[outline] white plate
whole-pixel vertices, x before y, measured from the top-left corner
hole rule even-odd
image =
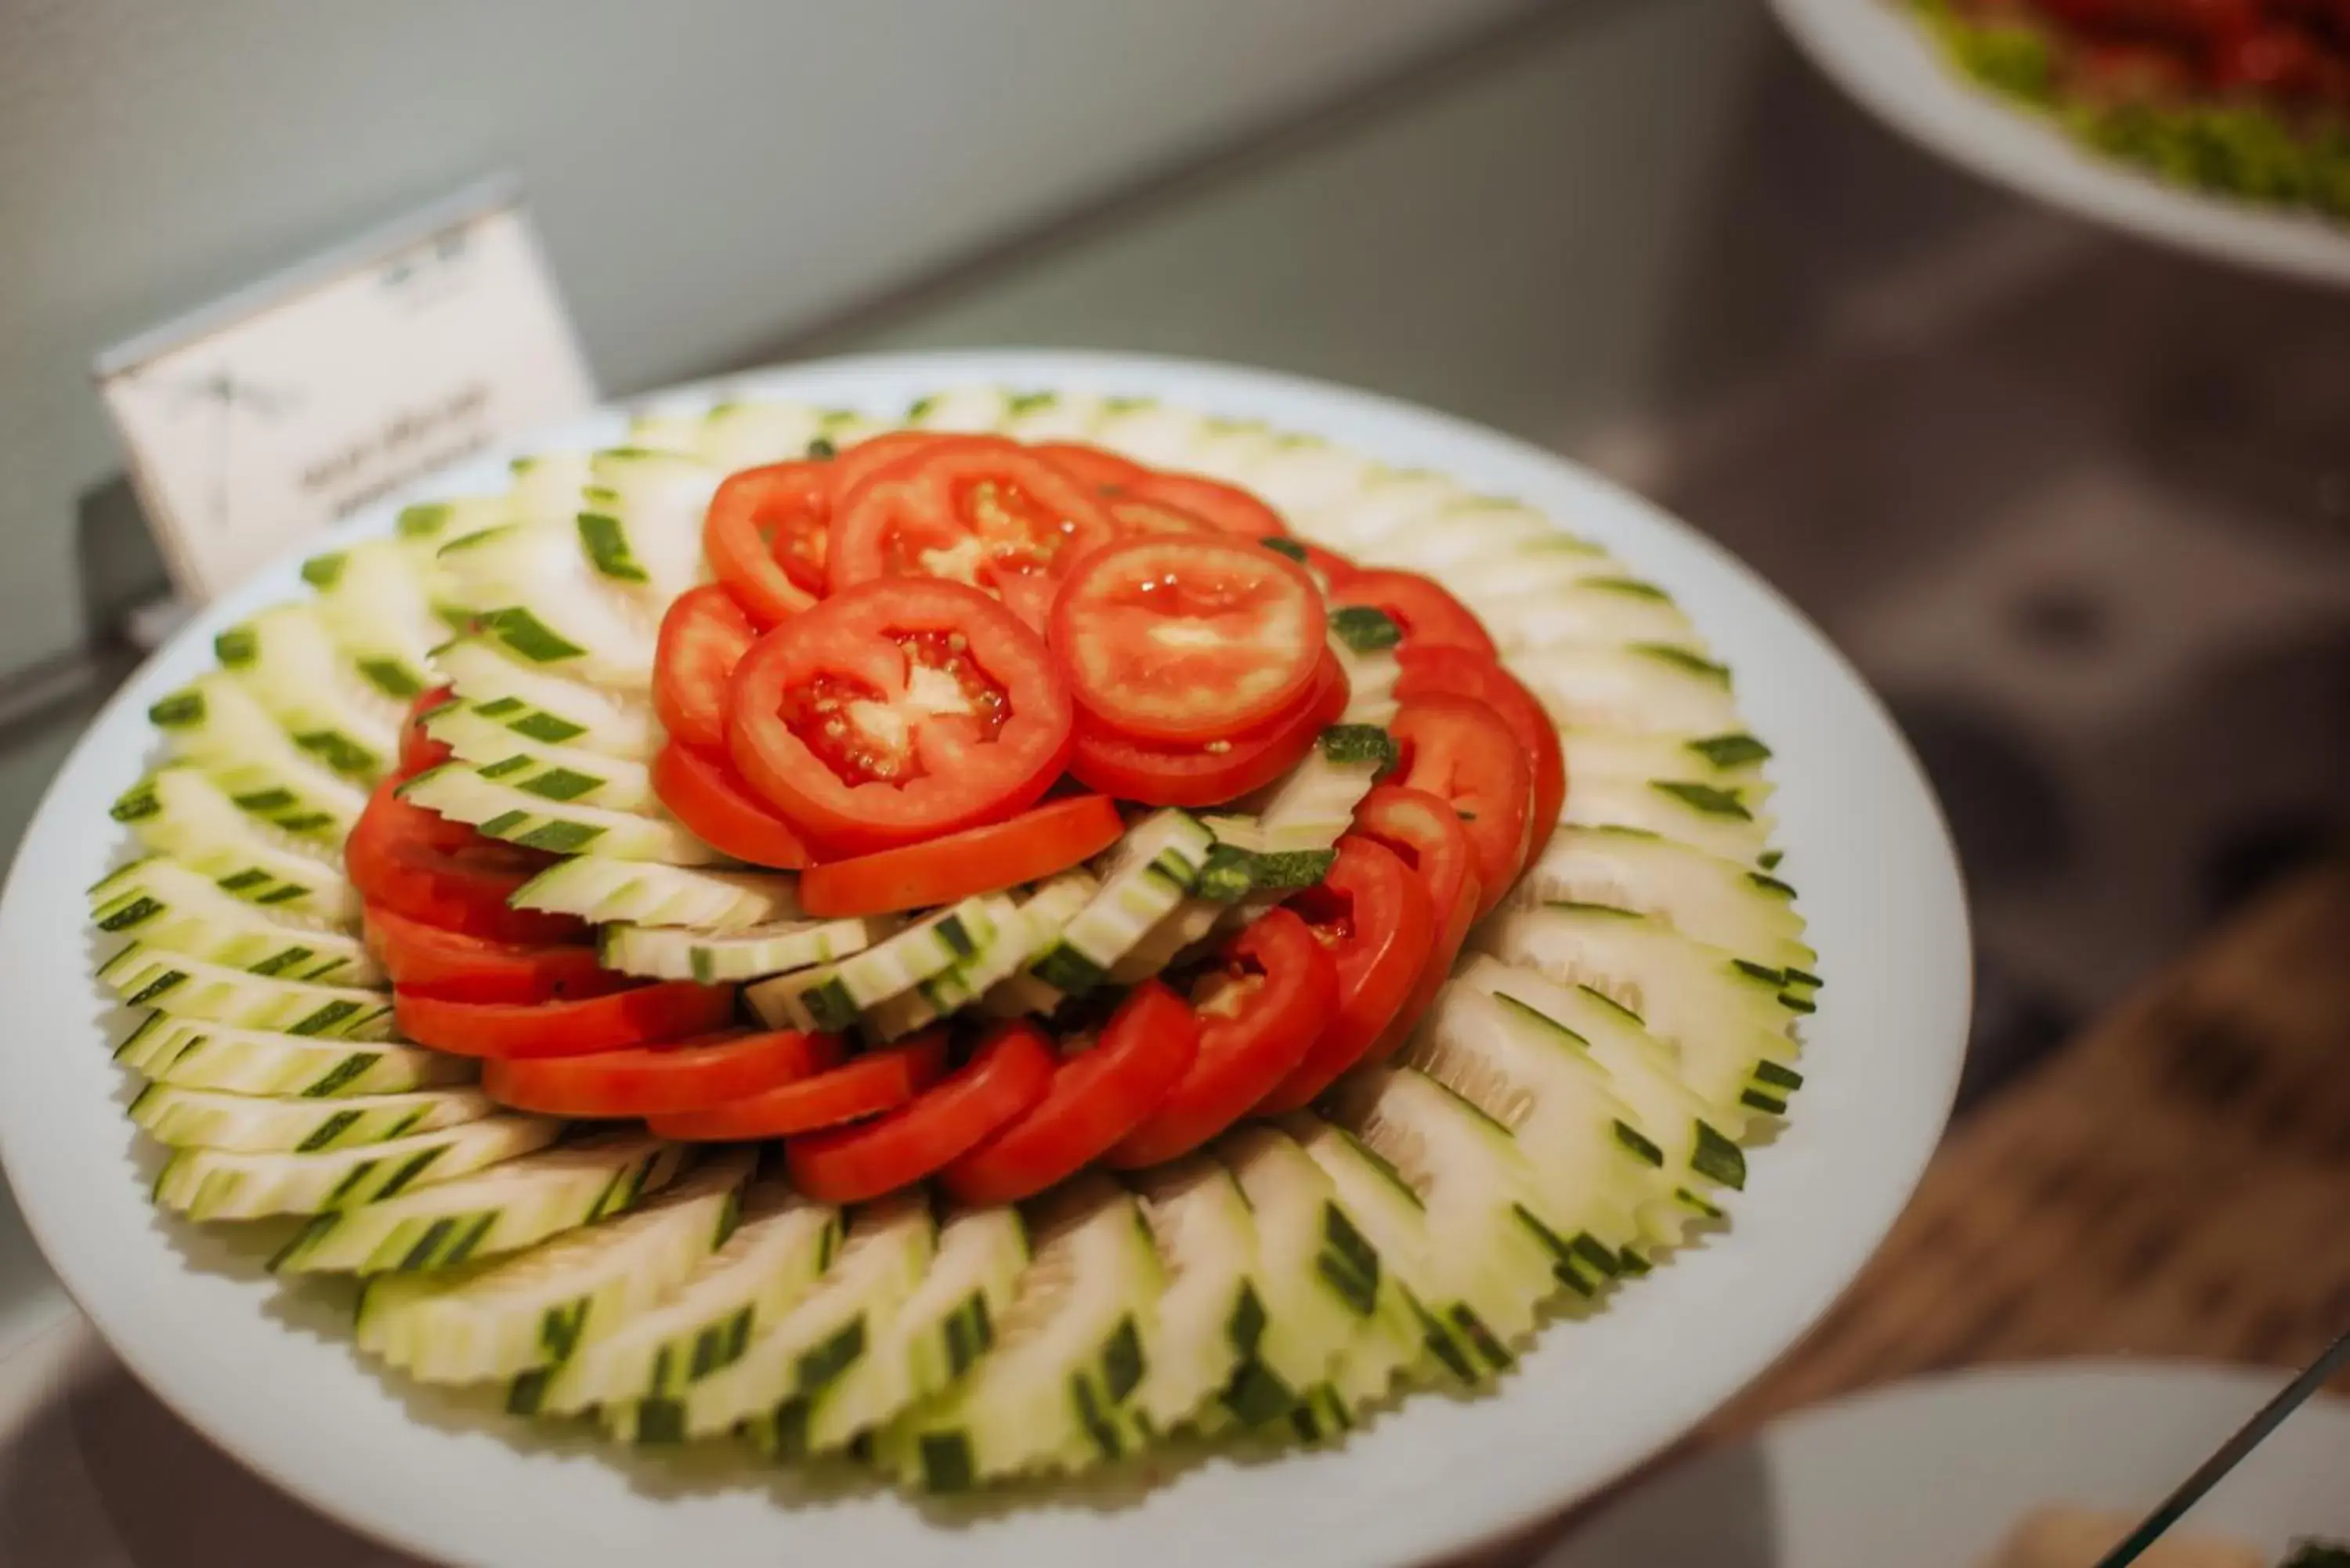
[[[2083,149],[2055,127],[1982,88],[1951,69],[1901,0],[1773,0],[1783,23],[1816,63],[1858,101],[1914,140],[1988,179],[2082,216],[2171,245],[2249,268],[2334,285],[2350,284],[2350,227],[2168,185],[2130,165]]]
[[[1587,1524],[1538,1568],[1970,1568],[1994,1551],[2014,1523],[2035,1507],[2058,1501],[2141,1515],[2159,1501],[2288,1380],[2288,1373],[2112,1362],[1981,1372],[1904,1386],[1773,1424],[1751,1443],[1700,1458],[1661,1477]],[[2277,1562],[2295,1537],[2350,1539],[2350,1402],[2323,1398],[2298,1411],[2202,1503],[2181,1528],[2257,1544]]]
[[[317,1507],[419,1552],[484,1564],[635,1564],[689,1552],[699,1568],[795,1561],[909,1562],[951,1551],[957,1563],[1176,1568],[1276,1557],[1291,1568],[1413,1563],[1537,1517],[1600,1485],[1687,1429],[1770,1362],[1823,1312],[1875,1247],[1918,1179],[1946,1117],[1966,1036],[1970,965],[1963,898],[1944,827],[1915,762],[1875,701],[1825,640],[1771,590],[1696,533],[1549,454],[1468,424],[1362,394],[1247,370],[1062,353],[858,358],[791,368],[709,389],[899,410],[916,394],[971,381],[1155,397],[1213,414],[1263,420],[1523,499],[1609,545],[1676,595],[1738,673],[1746,719],[1776,749],[1786,876],[1799,887],[1825,982],[1793,1128],[1757,1158],[1731,1232],[1631,1287],[1590,1323],[1555,1326],[1519,1374],[1480,1400],[1419,1397],[1333,1451],[1249,1463],[1215,1459],[1113,1498],[987,1505],[958,1516],[864,1490],[778,1501],[788,1482],[737,1469],[730,1480],[681,1480],[677,1468],[546,1441],[386,1381],[353,1355],[339,1313],[280,1293],[211,1234],[166,1220],[148,1207],[120,1076],[107,1057],[114,1013],[93,981],[81,895],[120,849],[104,805],[137,776],[151,744],[144,707],[209,662],[213,633],[236,618],[300,591],[290,558],[201,615],[110,705],[60,773],[29,832],[0,908],[0,976],[13,1015],[0,1054],[0,1154],[27,1220],[61,1278],[129,1366],[197,1427]],[[528,444],[536,450],[615,439],[623,423],[617,410]],[[434,493],[498,488],[502,453],[440,477]],[[352,522],[353,533],[388,527],[389,504]]]

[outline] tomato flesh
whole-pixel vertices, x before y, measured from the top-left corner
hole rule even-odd
[[[599,995],[632,983],[630,978],[599,967],[596,948],[587,944],[521,944],[495,941],[418,922],[385,908],[369,907],[364,913],[365,941],[400,990],[421,995],[479,1002],[529,1002]]]
[[[1534,784],[1529,855],[1538,855],[1549,841],[1559,821],[1568,787],[1566,766],[1560,734],[1537,700],[1501,665],[1464,649],[1446,646],[1408,645],[1399,650],[1399,675],[1394,692],[1399,701],[1428,695],[1449,694],[1482,701],[1501,718],[1533,762]]]
[[[652,696],[656,716],[671,738],[707,750],[723,750],[725,744],[725,698],[731,674],[756,639],[752,621],[728,589],[713,585],[689,589],[671,605],[660,624],[653,671]]]
[[[827,862],[810,868],[799,881],[800,903],[807,915],[827,918],[875,914],[933,907],[1041,879],[1081,863],[1117,842],[1124,829],[1115,802],[1097,794],[1053,799],[1009,820],[863,857]]]
[[[1053,1051],[1034,1024],[1017,1021],[999,1026],[982,1041],[970,1062],[909,1103],[865,1123],[806,1135],[785,1143],[785,1162],[793,1185],[813,1199],[837,1204],[864,1201],[906,1187],[936,1172],[1037,1104],[1050,1087],[1054,1071]]]
[[[1303,760],[1321,732],[1342,715],[1350,693],[1343,668],[1326,648],[1312,687],[1289,711],[1231,738],[1201,742],[1158,742],[1139,739],[1081,716],[1076,722],[1068,769],[1083,784],[1122,800],[1157,805],[1203,806],[1231,801],[1274,781]]]
[[[520,1004],[467,1002],[394,992],[395,1018],[402,1033],[417,1043],[455,1054],[486,1058],[515,1058],[582,1055],[712,1033],[733,1022],[734,989],[673,981],[642,985],[588,999]]]
[[[1425,791],[1383,784],[1374,788],[1357,807],[1354,833],[1386,846],[1415,872],[1429,893],[1435,923],[1432,941],[1419,980],[1372,1052],[1374,1058],[1389,1053],[1404,1042],[1448,979],[1478,913],[1482,896],[1474,851],[1466,828],[1450,805]]]
[[[1099,491],[1129,491],[1150,477],[1150,469],[1104,448],[1079,442],[1054,442],[1036,445],[1032,450],[1083,483]]]
[[[1402,703],[1388,730],[1402,753],[1393,782],[1444,799],[1462,823],[1476,855],[1481,885],[1480,915],[1491,912],[1509,891],[1526,858],[1532,825],[1533,767],[1507,725],[1490,707],[1470,699],[1439,693]]]
[[[828,462],[834,504],[837,506],[868,479],[926,449],[957,439],[942,432],[913,430],[882,431],[845,448]],[[825,587],[829,587],[828,569]]]
[[[1351,833],[1338,840],[1336,859],[1322,882],[1294,896],[1285,906],[1304,921],[1331,957],[1337,974],[1338,1002],[1299,1065],[1258,1105],[1263,1114],[1284,1113],[1307,1105],[1342,1074],[1367,1057],[1411,996],[1424,971],[1436,934],[1436,916],[1429,888],[1401,858],[1372,839]]]
[[[723,751],[708,753],[673,741],[657,754],[650,774],[652,789],[664,806],[690,831],[720,852],[750,864],[793,870],[808,865],[813,856],[802,837],[746,787]]]
[[[833,475],[824,462],[800,460],[736,472],[719,485],[704,518],[703,550],[722,585],[758,625],[770,626],[810,606],[823,591],[832,516]]]
[[[453,688],[444,686],[418,695],[409,707],[400,732],[397,762],[400,776],[407,777],[453,760],[453,751],[445,743],[432,737],[424,727],[426,718],[453,699]]]
[[[1219,531],[1250,540],[1288,536],[1289,530],[1279,514],[1248,491],[1201,475],[1149,471],[1141,480],[1129,482],[1123,487],[1137,499],[1170,506],[1205,521]]]
[[[682,1141],[738,1141],[785,1137],[858,1120],[905,1104],[939,1077],[945,1064],[946,1039],[943,1030],[933,1030],[891,1048],[865,1053],[830,1069],[700,1111],[654,1114],[647,1118],[649,1128],[658,1136]]]
[[[1428,577],[1407,572],[1383,569],[1356,571],[1332,588],[1332,602],[1337,606],[1378,607],[1401,629],[1404,647],[1457,646],[1492,660],[1499,659],[1496,646],[1478,618],[1441,586]]]
[[[636,1117],[708,1109],[794,1082],[838,1064],[842,1050],[837,1037],[795,1032],[734,1030],[657,1044],[603,1051],[588,1055],[489,1060],[483,1068],[482,1091],[501,1105],[524,1111],[583,1118]]]
[[[387,779],[377,786],[345,845],[345,869],[365,902],[418,922],[496,941],[525,943],[559,942],[586,934],[586,925],[572,917],[511,908],[506,900],[550,861],[546,856],[494,840],[400,799],[397,781]]]

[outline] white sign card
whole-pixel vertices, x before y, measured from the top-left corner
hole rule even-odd
[[[102,396],[129,449],[131,477],[181,596],[200,604],[324,525],[497,441],[590,408],[596,394],[580,347],[516,190],[497,182],[471,191],[110,351],[96,366]]]

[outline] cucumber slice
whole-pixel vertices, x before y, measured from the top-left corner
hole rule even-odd
[[[977,953],[994,935],[993,915],[989,898],[980,895],[932,913],[878,944],[841,961],[779,976],[745,989],[744,997],[770,1027],[836,1032],[856,1024],[859,1013]]]
[[[1243,802],[1245,815],[1214,815],[1202,819],[1219,842],[1259,857],[1328,850],[1351,826],[1356,807],[1397,759],[1396,743],[1384,729],[1364,724],[1341,724],[1324,730],[1316,746],[1288,775],[1257,796]],[[1310,885],[1280,882],[1278,867],[1271,868],[1275,880],[1257,885]]]
[[[1555,644],[1509,659],[1508,666],[1565,731],[1588,726],[1656,734],[1706,735],[1736,732],[1741,727],[1726,668],[1684,649],[1657,644]]]
[[[567,522],[577,512],[581,492],[589,480],[590,456],[580,451],[535,454],[515,459],[509,464],[513,479],[508,502],[513,516],[525,521]]]
[[[1012,397],[1003,389],[993,386],[961,386],[920,398],[910,406],[905,419],[908,427],[957,433],[995,433],[1008,420]]]
[[[1555,529],[1549,535],[1448,562],[1441,574],[1444,587],[1482,617],[1487,604],[1509,604],[1576,593],[1582,584],[1596,579],[1629,577],[1628,568],[1600,545]]]
[[[732,1233],[754,1159],[749,1153],[732,1150],[708,1161],[658,1196],[619,1217],[572,1231],[516,1256],[426,1273],[381,1273],[369,1277],[358,1308],[356,1335],[359,1346],[425,1382],[461,1384],[513,1376],[562,1361],[585,1344],[604,1336],[677,1287]]]
[[[132,935],[144,945],[264,975],[368,987],[385,984],[385,974],[359,939],[338,927],[285,908],[253,904],[224,890],[214,879],[164,857],[154,857],[127,865],[100,881],[89,892],[93,921],[102,932]]]
[[[472,764],[480,776],[551,801],[584,803],[619,811],[658,809],[646,764],[634,760],[609,756],[581,747],[546,743],[523,737],[496,719],[460,702],[449,704],[426,720],[426,732],[450,746],[457,760]]]
[[[1561,828],[1509,895],[1508,906],[1522,909],[1556,902],[1596,904],[1649,914],[1700,940],[1729,950],[1752,962],[1808,978],[1817,954],[1799,939],[1804,923],[1794,909],[1794,889],[1774,877],[1639,829],[1567,827]]]
[[[1482,597],[1472,605],[1475,611],[1503,653],[1527,652],[1562,645],[1598,643],[1636,643],[1682,648],[1702,655],[1706,646],[1692,622],[1664,590],[1629,575],[1586,576],[1570,585]]]
[[[1306,535],[1328,541],[1339,552],[1360,556],[1387,535],[1434,525],[1434,519],[1466,504],[1470,498],[1456,482],[1432,472],[1371,466],[1365,468],[1347,494],[1295,519]]]
[[[608,1421],[619,1434],[647,1443],[720,1434],[755,1415],[773,1450],[787,1457],[805,1450],[816,1411],[828,1402],[847,1373],[887,1346],[893,1324],[934,1257],[938,1231],[925,1194],[915,1189],[862,1207],[851,1213],[840,1253],[813,1287],[725,1366],[692,1381],[679,1397],[662,1397],[607,1409]]]
[[[462,638],[441,648],[436,657],[450,681],[475,715],[504,726],[523,740],[549,744],[564,744],[613,757],[641,761],[650,758],[661,741],[650,704],[553,673],[511,656],[495,645],[479,638]]]
[[[1081,994],[1105,981],[1108,969],[1174,909],[1191,890],[1214,839],[1201,821],[1182,811],[1165,808],[1153,814],[1133,827],[1099,864],[1099,891],[1067,924],[1058,940],[1030,965],[1030,974],[1063,994]]]
[[[951,1013],[1014,971],[1040,943],[1035,925],[1018,900],[1007,895],[988,895],[985,899],[993,929],[987,940],[967,958],[866,1011],[859,1023],[868,1041],[889,1041],[902,1038]]]
[[[473,1089],[432,1089],[330,1098],[259,1096],[151,1083],[130,1104],[130,1118],[163,1145],[252,1153],[313,1153],[391,1140],[481,1120],[498,1110],[494,1102]]]
[[[296,746],[250,693],[224,673],[210,671],[150,707],[150,720],[166,732],[175,754],[202,765],[240,808],[284,832],[340,843],[366,804],[366,792]]]
[[[1371,468],[1367,460],[1315,437],[1275,432],[1270,443],[1247,460],[1244,475],[1235,480],[1292,520],[1316,516],[1358,491]]]
[[[358,895],[342,872],[338,845],[281,834],[240,810],[218,784],[194,765],[181,763],[161,767],[119,798],[110,809],[115,820],[130,824],[146,847],[210,877],[224,890],[246,902],[280,909],[348,926],[356,923],[361,911]]]
[[[1094,393],[1079,391],[1033,391],[1014,395],[1007,401],[1003,432],[1025,442],[1092,441],[1096,431],[1108,407],[1104,400]]]
[[[1746,792],[1763,782],[1761,768],[1772,754],[1767,745],[1742,731],[1700,736],[1648,733],[1575,726],[1561,735],[1571,777],[1579,784],[1602,779],[1637,783],[1653,779],[1684,781]]]
[[[1442,578],[1459,563],[1545,545],[1560,534],[1556,524],[1542,513],[1516,503],[1482,498],[1464,498],[1443,507],[1418,526],[1394,528],[1362,545],[1357,555],[1366,564],[1406,569]]]
[[[657,1304],[580,1345],[555,1369],[517,1378],[509,1394],[509,1407],[516,1413],[572,1414],[596,1406],[620,1407],[640,1400],[675,1398],[693,1383],[738,1359],[754,1338],[805,1296],[830,1264],[841,1233],[838,1210],[803,1199],[779,1179],[755,1181],[743,1194],[738,1225],[723,1242]]]
[[[1283,440],[1261,421],[1218,419],[1207,420],[1203,435],[1189,456],[1191,470],[1245,488],[1250,485],[1248,476],[1268,455],[1279,450]]]
[[[576,519],[576,530],[591,564],[604,579],[634,590],[657,614],[700,578],[702,566],[702,526],[711,499],[727,472],[688,455],[632,446],[595,452],[589,462],[589,484]]]
[[[1110,967],[1109,978],[1114,984],[1133,985],[1161,973],[1183,952],[1211,936],[1232,906],[1215,899],[1194,898],[1186,899],[1151,929],[1128,953]],[[1202,867],[1203,881],[1212,867],[1215,857],[1211,850],[1208,867]],[[1253,885],[1253,871],[1247,874]]]
[[[1655,834],[1722,858],[1754,867],[1766,853],[1775,821],[1758,802],[1764,786],[1727,787],[1682,780],[1628,780],[1576,776],[1561,818],[1565,827],[1622,827]]]
[[[812,405],[778,402],[739,402],[714,407],[702,418],[694,450],[707,462],[724,472],[806,457],[813,442],[825,433],[826,411]]]
[[[528,847],[571,855],[591,851],[599,857],[684,866],[715,863],[723,857],[665,814],[622,812],[574,802],[558,802],[483,777],[477,769],[456,763],[446,763],[416,774],[398,786],[402,798],[452,820],[472,824],[487,836]]]
[[[618,1132],[599,1135],[398,1196],[386,1189],[359,1203],[318,1214],[271,1261],[272,1271],[364,1272],[431,1271],[521,1250],[554,1235],[623,1212],[674,1179],[691,1161],[691,1150],[639,1134]]]
[[[1028,930],[1024,945],[1005,950],[1012,970],[996,979],[978,1002],[991,1016],[1006,1017],[1049,1012],[1064,1000],[1062,994],[1025,971],[1030,965],[1055,945],[1068,923],[1098,895],[1099,883],[1089,870],[1077,867],[1039,886],[1023,909]]]
[[[323,1099],[388,1094],[471,1082],[478,1075],[476,1063],[419,1047],[235,1028],[152,1012],[116,1049],[115,1060],[153,1082],[190,1089]]]
[[[513,657],[544,670],[638,698],[649,690],[658,618],[592,566],[573,526],[562,524],[511,524],[472,535],[442,547],[439,559],[452,602],[483,622],[483,634]]]
[[[1072,1463],[1083,1444],[1089,1453],[1114,1458],[1128,1441],[1119,1414],[1143,1380],[1163,1276],[1144,1222],[1131,1195],[1102,1177],[1081,1177],[1052,1194],[1035,1214],[1034,1255],[998,1327],[993,1346],[962,1382],[917,1406],[876,1437],[876,1459],[909,1482],[933,1491],[959,1491],[986,1479]]]
[[[371,1040],[387,1038],[393,1028],[391,999],[385,992],[316,984],[255,973],[132,943],[100,966],[96,974],[130,1007],[151,1007],[172,1015],[259,1030],[280,1030],[293,1034]]]
[[[805,919],[797,905],[795,878],[774,874],[683,867],[597,853],[572,857],[549,867],[515,891],[509,900],[515,907],[573,915],[596,924],[625,923],[638,927],[688,928],[697,935],[733,934]]]
[[[1206,1156],[1194,1156],[1126,1177],[1137,1196],[1165,1278],[1149,1367],[1131,1404],[1138,1424],[1149,1432],[1166,1433],[1189,1421],[1231,1384],[1243,1361],[1256,1356],[1267,1320],[1255,1279],[1258,1268],[1256,1229],[1247,1201],[1230,1171]]]
[[[600,933],[599,962],[608,970],[661,979],[696,981],[703,983],[750,981],[836,961],[864,950],[895,932],[901,922],[893,917],[864,917],[829,920],[786,919],[724,933],[620,923],[608,924]]]
[[[1191,468],[1191,458],[1207,435],[1207,421],[1202,416],[1147,399],[1119,399],[1104,402],[1092,436],[1094,442],[1149,466],[1183,470]]]
[[[195,1147],[179,1149],[167,1160],[154,1186],[156,1202],[201,1220],[258,1218],[280,1214],[317,1214],[369,1204],[414,1187],[443,1183],[543,1147],[559,1135],[561,1124],[542,1118],[498,1116],[389,1141],[317,1153],[248,1153]]]
[[[214,649],[222,664],[301,749],[337,772],[368,784],[386,770],[397,752],[402,704],[348,668],[312,603],[298,602],[268,608],[215,636]]]
[[[388,699],[404,704],[433,686],[432,650],[446,633],[427,585],[433,574],[412,547],[399,539],[362,540],[339,550],[313,557],[303,566],[303,576],[317,590],[317,607],[321,622],[352,670]]]
[[[1391,722],[1399,706],[1393,691],[1401,675],[1396,650],[1401,639],[1401,628],[1382,611],[1367,607],[1349,607],[1331,612],[1327,645],[1342,667],[1348,681],[1348,699],[1340,719],[1344,725],[1383,728]]]

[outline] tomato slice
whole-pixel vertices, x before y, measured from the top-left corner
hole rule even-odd
[[[1149,1118],[1196,1060],[1201,1026],[1189,1006],[1163,984],[1151,980],[1129,992],[1104,1028],[1097,1043],[1063,1057],[1041,1102],[944,1168],[940,1176],[947,1193],[962,1203],[977,1206],[1016,1201],[1041,1192],[1091,1164]]]
[[[1191,743],[1145,742],[1079,716],[1067,768],[1080,783],[1119,799],[1150,805],[1203,806],[1231,801],[1281,777],[1306,755],[1321,732],[1342,715],[1349,695],[1345,670],[1326,649],[1312,688],[1290,711],[1230,739]]]
[[[1450,805],[1463,824],[1476,856],[1481,886],[1480,916],[1492,911],[1513,887],[1529,850],[1534,781],[1532,763],[1505,722],[1489,707],[1471,699],[1439,694],[1403,702],[1388,728],[1402,754],[1392,782],[1431,794]]]
[[[1133,535],[1223,536],[1222,531],[1194,514],[1166,504],[1112,493],[1107,497],[1111,514],[1123,533]]]
[[[482,1089],[490,1098],[515,1109],[555,1116],[596,1118],[636,1117],[706,1109],[751,1096],[835,1067],[841,1058],[837,1037],[791,1031],[733,1030],[658,1044],[624,1048],[576,1056],[490,1060],[483,1068]]]
[[[669,736],[694,746],[722,751],[725,744],[725,697],[729,677],[756,639],[751,619],[728,588],[710,585],[690,589],[672,603],[660,624],[653,670],[652,696],[656,715]]]
[[[1039,799],[1063,770],[1070,745],[1072,710],[1067,688],[1042,639],[1003,606],[971,587],[941,580],[890,578],[845,589],[765,635],[738,668],[729,692],[731,756],[751,787],[795,826],[842,854],[886,848],[1012,815]]]
[[[1032,450],[1086,485],[1099,491],[1130,491],[1151,476],[1151,470],[1118,453],[1097,446],[1077,442],[1056,442],[1035,445]]]
[[[400,732],[397,764],[400,775],[404,778],[453,760],[452,748],[431,736],[424,728],[423,720],[453,699],[453,688],[445,686],[419,694],[410,705]]]
[[[1406,1039],[1447,981],[1479,910],[1482,896],[1474,850],[1465,826],[1449,804],[1427,792],[1389,784],[1376,786],[1357,807],[1354,833],[1388,847],[1417,874],[1430,893],[1435,932],[1419,981],[1370,1054],[1376,1058],[1391,1052]]]
[[[752,864],[793,870],[808,865],[813,856],[804,840],[745,785],[723,752],[712,754],[672,742],[657,754],[650,772],[651,786],[664,806],[689,830],[721,853]]]
[[[1000,1025],[983,1038],[969,1063],[910,1102],[868,1122],[799,1137],[785,1144],[785,1163],[793,1185],[816,1201],[842,1204],[868,1200],[924,1179],[1040,1102],[1052,1084],[1054,1055],[1044,1035],[1032,1023],[1014,1022]]]
[[[962,582],[996,594],[1032,625],[1042,626],[1059,574],[1078,556],[1117,536],[1118,527],[1098,494],[1047,459],[1001,437],[948,437],[877,472],[842,498],[836,520],[828,580],[834,592],[888,576],[930,576]]]
[[[507,899],[551,860],[547,856],[496,841],[408,803],[396,794],[399,781],[388,779],[378,784],[345,844],[345,870],[365,902],[416,921],[496,941],[522,943],[558,942],[585,934],[586,925],[572,917],[510,908]]]
[[[1129,481],[1122,487],[1138,499],[1170,506],[1204,520],[1220,531],[1251,540],[1288,536],[1289,530],[1279,514],[1248,491],[1202,475],[1148,471],[1139,481]]]
[[[1330,954],[1337,973],[1338,1001],[1301,1063],[1257,1107],[1261,1114],[1284,1113],[1305,1106],[1345,1072],[1365,1059],[1387,1032],[1419,981],[1436,936],[1436,916],[1429,888],[1395,853],[1368,838],[1350,833],[1338,840],[1336,859],[1321,883],[1299,892],[1284,906],[1299,917]]]
[[[960,438],[945,432],[919,430],[898,430],[878,433],[842,450],[828,462],[835,510],[857,487],[874,475],[925,449]]]
[[[784,1137],[854,1121],[904,1105],[940,1076],[945,1063],[946,1037],[944,1030],[932,1030],[890,1048],[865,1053],[828,1070],[731,1102],[693,1112],[651,1114],[646,1120],[657,1136],[685,1141],[736,1141]]]
[[[1449,646],[1465,649],[1491,659],[1499,659],[1497,648],[1477,617],[1445,589],[1431,579],[1407,571],[1357,570],[1331,590],[1333,606],[1361,606],[1379,608],[1397,623],[1406,646]]]
[[[670,981],[643,985],[589,999],[521,1004],[467,1002],[394,992],[395,1019],[403,1033],[418,1043],[455,1054],[491,1059],[580,1055],[709,1033],[733,1022],[735,989]]]
[[[808,607],[823,591],[832,514],[833,477],[825,462],[801,460],[744,470],[727,477],[715,491],[704,518],[703,550],[721,583],[760,626],[772,625]]]
[[[1222,950],[1221,964],[1195,988],[1191,1003],[1201,1024],[1195,1062],[1149,1119],[1108,1151],[1106,1163],[1123,1169],[1158,1164],[1191,1151],[1232,1126],[1298,1068],[1338,1002],[1339,986],[1335,961],[1298,916],[1286,908],[1274,908],[1238,933]]]
[[[634,982],[630,977],[600,968],[596,949],[588,944],[522,944],[494,941],[421,923],[382,907],[369,907],[364,913],[365,941],[399,989],[421,995],[478,1002],[529,1002],[600,995]]]
[[[827,918],[885,913],[952,903],[969,896],[1038,880],[1084,861],[1118,841],[1124,826],[1113,800],[1091,794],[1056,798],[1008,820],[867,856],[824,863],[807,869],[799,883],[800,904],[808,915]]]
[[[1567,791],[1567,771],[1559,732],[1538,701],[1503,666],[1461,648],[1408,644],[1399,650],[1399,676],[1394,692],[1399,701],[1443,692],[1481,701],[1500,716],[1534,763],[1534,790],[1529,852],[1539,854],[1556,828]]]
[[[1326,612],[1313,581],[1302,566],[1256,544],[1223,538],[1147,536],[1111,545],[1087,556],[1064,582],[1051,620],[1049,642],[1067,676],[1074,702],[1100,724],[1145,740],[1199,741],[1231,737],[1289,709],[1311,684],[1326,651]]]
[[[1300,541],[1296,545],[1304,553],[1305,564],[1323,587],[1326,596],[1340,586],[1360,575],[1362,569],[1348,558],[1315,545]]]

